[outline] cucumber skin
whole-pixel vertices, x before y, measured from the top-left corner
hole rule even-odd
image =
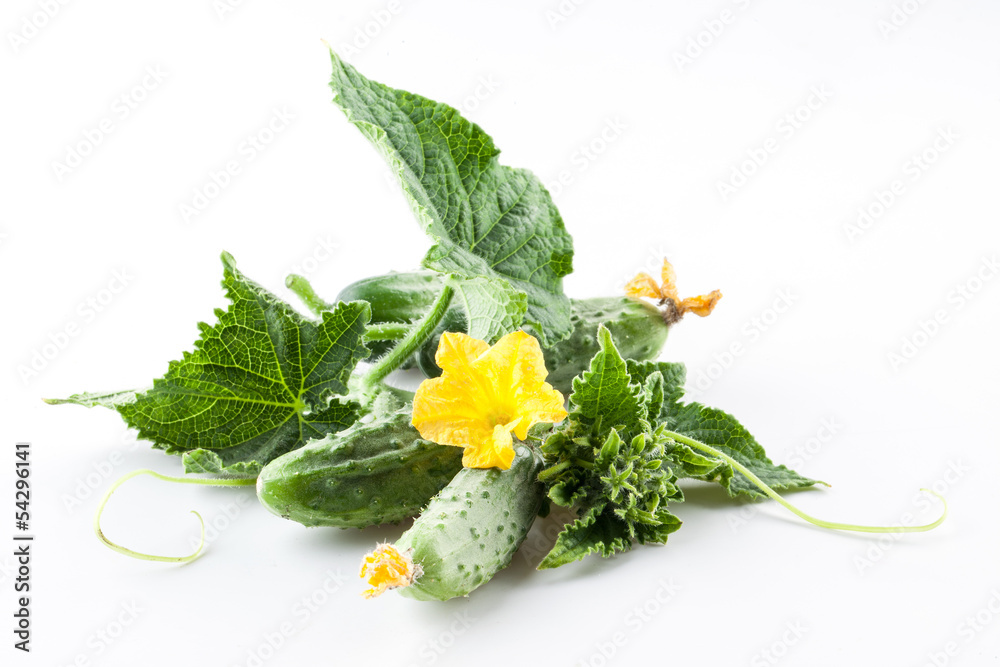
[[[441,290],[443,283],[441,275],[430,271],[392,273],[362,279],[350,284],[341,290],[337,297],[337,301],[348,301],[363,300],[369,302],[372,309],[370,324],[393,323],[407,324],[416,322],[429,310]],[[390,350],[395,343],[391,341],[376,341],[368,344],[373,359],[381,356]],[[402,368],[410,368],[413,364],[408,360]]]
[[[607,327],[622,358],[643,361],[657,359],[666,341],[669,327],[656,307],[641,300],[627,297],[602,297],[582,300],[572,300],[572,315],[573,331],[569,337],[543,350],[549,374],[546,381],[565,394],[572,392],[572,379],[589,368],[591,359],[599,351],[598,328],[602,323]]]
[[[641,300],[627,297],[602,297],[582,300],[571,299],[573,331],[568,338],[543,351],[549,373],[547,380],[553,387],[565,394],[572,391],[572,378],[589,368],[590,360],[598,350],[597,331],[599,324],[607,326],[623,358],[644,361],[657,358],[667,338],[668,327],[657,308]],[[372,323],[392,322],[405,323],[416,321],[428,310],[441,289],[442,281],[440,274],[424,271],[385,274],[360,280],[347,286],[338,296],[339,300],[367,300],[372,306]],[[440,335],[445,331],[466,331],[465,318],[461,307],[453,306],[446,314],[437,330],[415,354],[417,364],[426,377],[437,377],[441,372],[434,359]],[[392,342],[377,342],[369,346],[376,357],[388,350]]]
[[[608,328],[623,358],[644,361],[657,358],[665,343],[669,328],[658,309],[643,301],[626,297],[603,297],[571,301],[573,330],[568,338],[542,350],[549,373],[545,381],[564,394],[572,393],[572,379],[589,368],[591,359],[600,350],[597,335],[599,326],[603,324]],[[437,377],[442,372],[433,359],[441,334],[446,330],[463,330],[464,317],[452,318],[453,309],[448,312],[439,328],[417,352],[417,365],[427,377]]]
[[[445,446],[421,439],[412,424],[409,410],[401,410],[371,424],[356,424],[346,430],[309,443],[305,446],[277,458],[265,466],[258,478],[257,491],[260,502],[272,513],[308,526],[364,527],[396,522],[415,515],[462,469],[462,448]]]
[[[540,456],[532,447],[517,445],[515,458],[509,470],[464,468],[436,497],[395,544],[400,553],[412,549],[411,556],[424,572],[409,586],[397,590],[401,595],[418,600],[445,600],[469,594],[510,563],[514,554],[525,538],[541,506],[544,496],[544,485],[536,480],[543,464]]]

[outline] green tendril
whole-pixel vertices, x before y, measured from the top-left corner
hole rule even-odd
[[[321,316],[323,312],[331,310],[333,306],[318,296],[307,279],[302,276],[295,274],[289,274],[285,280],[286,287],[296,294],[309,309],[317,316]]]
[[[100,520],[105,507],[112,495],[122,484],[136,476],[146,474],[161,480],[184,484],[191,484],[207,486],[250,486],[256,484],[256,479],[210,479],[174,477],[161,474],[149,469],[141,469],[129,473],[117,479],[104,496],[95,513],[93,527],[98,539],[107,547],[117,552],[136,559],[161,562],[187,563],[196,559],[201,553],[205,544],[205,529],[204,520],[198,512],[192,510],[193,514],[199,519],[201,532],[199,545],[193,553],[186,556],[160,556],[142,553],[129,549],[109,540],[104,534],[100,525]]]
[[[681,434],[664,430],[664,434],[682,443],[723,459],[755,485],[765,494],[802,519],[812,524],[826,529],[872,533],[907,533],[928,531],[940,525],[945,519],[948,513],[947,502],[940,494],[928,489],[920,490],[938,498],[943,503],[943,511],[940,517],[933,522],[917,526],[870,526],[827,521],[813,517],[791,504],[760,479],[751,471],[739,462],[722,452],[710,446]]]

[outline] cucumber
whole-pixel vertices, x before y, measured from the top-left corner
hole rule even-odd
[[[530,446],[518,445],[510,470],[465,468],[440,492],[396,543],[396,550],[409,555],[422,572],[409,586],[396,589],[404,596],[420,600],[444,600],[469,594],[510,563],[514,554],[525,538],[541,506],[544,495],[544,485],[536,480],[543,464],[540,455]]]
[[[590,360],[598,350],[597,333],[599,325],[604,324],[609,330],[623,358],[644,361],[657,358],[666,340],[669,327],[656,307],[644,301],[627,297],[604,297],[583,300],[571,299],[573,331],[569,337],[549,348],[542,348],[549,373],[547,381],[560,392],[569,393],[572,389],[572,378],[589,368]],[[372,304],[372,322],[408,323],[419,319],[430,306],[441,289],[442,277],[434,272],[389,273],[364,279],[347,286],[338,296],[340,300],[363,299]],[[415,354],[417,364],[426,377],[437,377],[441,372],[434,359],[441,333],[445,331],[467,331],[464,311],[457,305],[449,309],[436,331]],[[392,343],[376,343],[372,354],[381,354]]]
[[[572,392],[572,379],[589,368],[590,361],[599,349],[597,333],[601,323],[608,328],[623,358],[644,361],[657,358],[666,340],[669,327],[656,307],[640,300],[626,297],[606,297],[571,301],[573,330],[570,336],[543,351],[549,375],[545,380],[563,394]],[[465,316],[453,317],[449,310],[438,329],[417,352],[417,365],[427,377],[436,377],[442,374],[434,359],[441,333],[445,331],[464,331]]]
[[[666,341],[669,327],[656,307],[644,301],[627,297],[604,297],[581,300],[572,300],[572,320],[574,327],[570,336],[551,347],[543,350],[549,374],[546,381],[565,394],[572,392],[572,378],[589,369],[591,359],[599,351],[598,330],[602,323],[609,331],[622,358],[643,361],[657,359]]]
[[[369,424],[357,423],[346,430],[309,443],[303,447],[276,458],[264,467],[258,478],[257,491],[260,502],[272,513],[308,526],[364,527],[395,522],[416,515],[462,468],[462,448],[439,445],[422,439],[412,425],[410,410],[404,409],[377,418]]]

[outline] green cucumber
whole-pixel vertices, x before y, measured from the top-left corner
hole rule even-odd
[[[589,368],[591,359],[599,351],[598,330],[602,323],[609,331],[622,358],[640,361],[654,360],[658,357],[666,341],[669,328],[657,307],[641,300],[628,297],[605,297],[580,300],[571,300],[572,312],[571,317],[574,327],[570,336],[551,347],[543,350],[549,374],[546,381],[565,394],[572,392],[572,379]]]
[[[337,301],[347,302],[361,300],[369,302],[372,308],[372,316],[369,326],[386,323],[411,324],[419,320],[433,304],[443,285],[442,275],[428,270],[419,272],[393,272],[388,274],[362,279],[348,285],[337,295]],[[383,356],[393,345],[394,341],[375,341],[367,344],[374,357]],[[410,367],[409,363],[403,367]]]
[[[440,492],[394,545],[400,553],[407,553],[422,571],[409,586],[396,589],[404,596],[420,600],[444,600],[469,594],[510,563],[514,554],[525,538],[541,506],[544,495],[544,485],[536,480],[543,464],[540,455],[530,446],[518,445],[510,470],[465,468]]]
[[[608,328],[623,358],[643,361],[656,359],[665,343],[669,327],[656,307],[642,300],[626,297],[604,297],[580,300],[571,299],[573,331],[568,338],[543,351],[549,373],[547,381],[564,394],[572,391],[572,378],[588,369],[590,360],[597,351],[597,329],[602,324]],[[434,301],[442,286],[442,276],[433,272],[389,273],[364,279],[349,285],[338,296],[339,300],[365,300],[372,304],[372,323],[409,323],[419,319]],[[418,366],[427,377],[437,377],[441,372],[434,359],[441,333],[448,331],[465,331],[467,327],[464,312],[456,304],[448,311],[435,332],[415,355]],[[392,344],[387,342],[374,344],[373,354],[381,354]]]
[[[309,443],[303,447],[276,458],[264,467],[258,478],[257,489],[259,500],[272,513],[308,526],[364,527],[395,522],[416,515],[462,468],[462,448],[444,446],[422,439],[411,424],[411,412],[404,409],[377,418],[369,423],[357,423],[346,430]]]
[[[573,330],[570,336],[543,351],[549,373],[546,381],[565,395],[572,392],[572,379],[589,368],[590,361],[599,349],[597,336],[598,328],[602,324],[608,328],[623,358],[644,361],[657,358],[666,340],[669,327],[656,307],[643,301],[627,297],[604,297],[581,300],[571,300]],[[453,317],[450,310],[441,325],[417,353],[417,365],[427,377],[437,377],[442,372],[433,358],[442,332],[464,330],[464,317]]]

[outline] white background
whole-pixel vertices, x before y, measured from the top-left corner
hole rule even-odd
[[[579,664],[854,665],[994,665],[1000,652],[1000,543],[997,526],[997,315],[1000,299],[997,179],[1000,8],[993,2],[710,2],[673,4],[598,1],[529,3],[248,1],[221,12],[222,3],[50,2],[11,0],[3,5],[0,277],[4,286],[3,541],[13,533],[13,443],[33,442],[33,653],[12,649],[12,549],[1,547],[3,664],[210,665],[279,665]],[[129,560],[102,547],[91,533],[91,515],[110,480],[141,466],[179,474],[179,461],[134,441],[114,412],[42,405],[39,397],[144,386],[191,344],[222,299],[219,252],[230,250],[248,275],[282,295],[285,274],[305,270],[328,298],[359,277],[416,267],[427,244],[377,154],[332,104],[323,37],[370,78],[458,106],[496,138],[505,164],[530,167],[551,187],[576,244],[575,272],[564,281],[570,296],[616,295],[626,279],[670,256],[684,296],[719,288],[726,296],[710,319],[689,318],[673,331],[662,358],[687,362],[694,396],[738,415],[778,461],[834,486],[796,494],[793,501],[825,519],[881,524],[934,519],[939,509],[917,491],[931,485],[947,495],[951,516],[937,531],[893,539],[824,531],[805,525],[774,504],[732,503],[715,487],[688,485],[688,501],[675,510],[686,523],[668,544],[537,573],[531,553],[467,599],[431,605],[392,596],[364,602],[356,572],[361,553],[402,529],[309,530],[266,513],[248,489],[194,489],[143,478],[122,489],[104,517],[107,534],[138,549],[178,554],[189,549],[197,508],[214,528],[202,559],[183,567]],[[231,159],[242,168],[199,214],[186,221],[181,212]],[[277,110],[295,117],[250,160],[244,142],[266,128]],[[849,236],[860,207],[876,210],[895,180],[899,194],[865,229]],[[719,191],[736,169],[752,174],[726,198]],[[89,153],[68,172],[57,166],[76,150]],[[86,144],[104,120],[110,129],[90,151]],[[526,543],[544,547],[546,523]]]

